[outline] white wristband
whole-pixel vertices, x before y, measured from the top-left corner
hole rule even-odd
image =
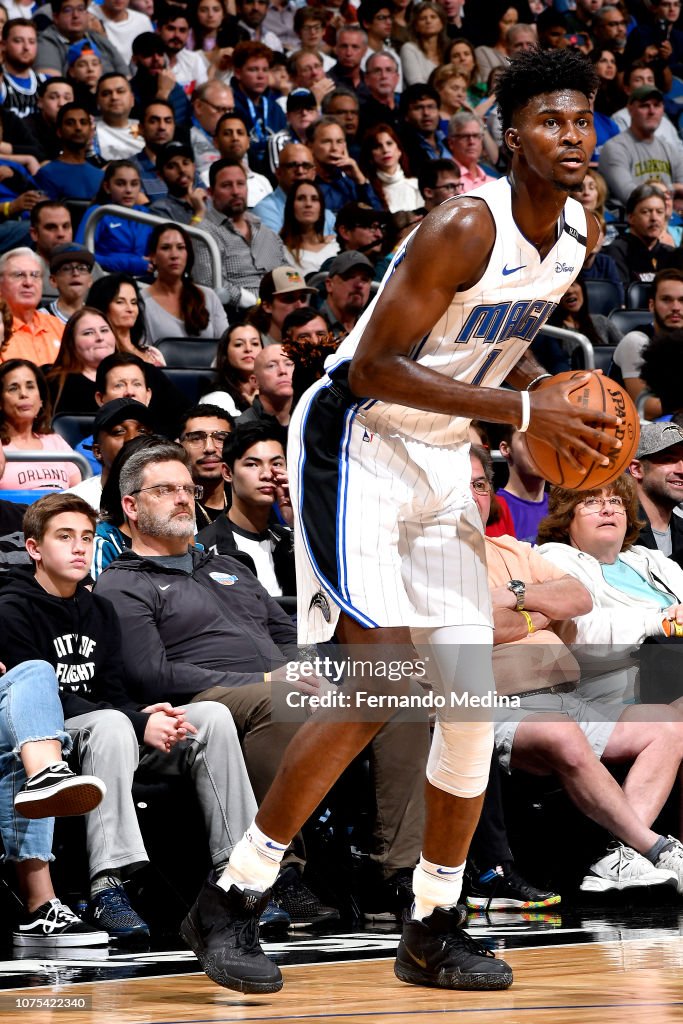
[[[530,422],[531,407],[530,396],[527,391],[522,391],[520,392],[522,403],[522,418],[520,426],[517,428],[520,433],[526,432],[529,426]]]

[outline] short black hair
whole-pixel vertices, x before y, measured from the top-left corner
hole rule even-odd
[[[55,76],[39,83],[36,90],[36,96],[39,98],[43,98],[49,86],[56,84],[62,84],[71,86],[73,90],[73,82],[66,78],[59,76]]]
[[[461,173],[453,160],[449,158],[438,158],[428,161],[422,166],[418,174],[418,186],[421,193],[424,194],[424,188],[434,189],[437,184],[439,175],[443,173],[452,173],[458,181],[461,179]]]
[[[122,78],[130,88],[129,80],[127,78],[125,74],[113,71],[104,74],[99,78],[96,87],[96,94],[99,94],[100,88],[102,84],[111,79],[118,78]]]
[[[40,216],[43,210],[48,209],[66,209],[71,218],[71,214],[65,201],[57,199],[44,199],[35,204],[31,209],[29,217],[31,226],[36,228],[40,221]]]
[[[500,78],[496,89],[501,127],[504,132],[511,126],[514,114],[537,96],[560,91],[581,92],[588,100],[598,87],[598,77],[592,64],[584,55],[572,49],[546,50],[535,48],[513,56]]]
[[[643,351],[640,376],[650,391],[660,399],[663,414],[677,413],[683,405],[680,386],[680,374],[683,370],[683,330],[667,330],[652,338]]]
[[[410,106],[425,98],[433,100],[439,106],[441,101],[439,95],[433,87],[426,83],[414,83],[403,90],[399,103],[399,110],[400,118],[404,119],[408,111]]]
[[[256,421],[237,426],[224,442],[222,456],[225,463],[232,469],[236,460],[242,457],[249,448],[258,443],[271,440],[280,443],[286,456],[286,443],[285,432],[277,423],[271,424]]]
[[[245,118],[240,112],[233,110],[224,113],[220,116],[216,123],[214,131],[214,136],[216,136],[223,123],[230,120],[237,120],[243,125],[248,135],[249,133],[249,127]]]
[[[57,132],[61,129],[64,120],[66,116],[75,110],[84,112],[90,117],[89,112],[84,104],[79,102],[74,101],[63,105],[57,113],[56,124]]]
[[[215,404],[207,403],[203,404],[197,404],[184,411],[179,420],[178,436],[182,436],[185,430],[188,420],[196,418],[217,418],[225,420],[234,430],[235,422],[234,417],[224,408]]]
[[[329,326],[323,313],[314,306],[308,305],[294,310],[286,316],[282,324],[281,331],[282,337],[285,338],[290,330],[305,326],[312,320],[316,318],[321,318],[325,323],[329,331]]]
[[[161,105],[167,108],[173,115],[175,122],[175,109],[171,103],[167,100],[159,98],[155,98],[147,102],[144,106],[141,113],[140,122],[143,122],[150,108],[154,106]]]
[[[209,185],[212,190],[215,188],[216,180],[219,174],[223,169],[235,167],[239,168],[247,178],[247,173],[241,161],[230,158],[222,158],[210,164],[209,171]]]

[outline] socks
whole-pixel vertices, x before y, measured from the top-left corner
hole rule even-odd
[[[102,891],[109,888],[113,888],[122,884],[121,877],[114,871],[109,871],[97,875],[91,882],[90,893],[92,899]]]
[[[447,909],[456,906],[461,893],[465,863],[455,867],[451,867],[430,863],[422,855],[413,875],[413,888],[415,899],[412,915],[413,919],[420,921],[429,916],[438,907]]]
[[[289,844],[278,843],[262,833],[254,821],[234,848],[228,863],[216,884],[227,891],[234,885],[241,890],[248,888],[261,892],[271,887],[278,876],[282,859]]]
[[[649,861],[656,866],[658,858],[662,852],[674,845],[673,841],[668,837],[660,836],[650,850],[646,851],[643,855]]]

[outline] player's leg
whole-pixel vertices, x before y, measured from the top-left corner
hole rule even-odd
[[[479,818],[488,779],[493,743],[493,725],[489,714],[473,714],[456,701],[469,696],[495,692],[491,662],[491,628],[487,626],[453,626],[430,630],[413,630],[416,649],[429,668],[429,679],[436,694],[444,699],[444,705],[437,711],[438,720],[427,769],[425,834],[422,855],[413,877],[415,903],[411,920],[405,922],[395,966],[396,976],[407,982],[448,988],[498,989],[510,986],[513,972],[505,962],[497,960],[462,931],[465,912],[458,909],[467,852]]]
[[[258,918],[268,901],[270,889],[278,874],[282,857],[292,839],[351,761],[373,739],[384,723],[381,715],[372,719],[359,713],[354,701],[350,700],[347,708],[321,709],[304,723],[286,749],[280,767],[253,823],[236,846],[220,880],[206,883],[190,913],[183,923],[181,934],[195,952],[208,975],[218,984],[246,992],[270,992],[279,990],[283,983],[279,968],[266,957],[258,943]],[[338,625],[337,634],[345,650],[363,646],[364,653],[376,648],[378,660],[404,645],[410,649],[409,631],[402,629],[388,628],[367,630],[342,613]],[[245,924],[250,926],[253,940],[245,951],[242,940]],[[344,690],[351,690],[354,680],[345,681]]]

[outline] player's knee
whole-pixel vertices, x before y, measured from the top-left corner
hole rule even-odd
[[[439,741],[433,745],[427,768],[427,778],[432,785],[456,796],[464,798],[473,798],[481,795],[487,787],[494,742],[493,724],[488,722],[439,723]]]

